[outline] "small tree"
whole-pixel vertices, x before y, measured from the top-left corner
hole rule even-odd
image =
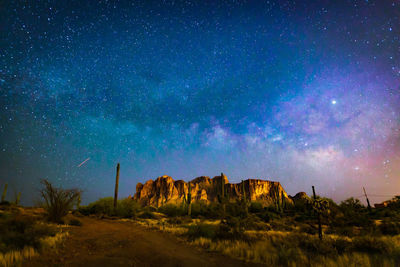
[[[52,185],[48,180],[45,179],[40,182],[45,187],[40,190],[41,197],[44,199],[44,207],[48,214],[48,219],[53,222],[58,222],[56,223],[62,222],[62,218],[68,214],[68,211],[72,209],[75,204],[79,201],[81,195],[81,191],[77,189],[67,189],[57,188]]]

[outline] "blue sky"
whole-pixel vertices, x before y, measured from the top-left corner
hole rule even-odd
[[[36,197],[40,179],[46,178],[60,186],[84,188],[85,203],[112,194],[116,163],[121,162],[121,195],[134,194],[136,183],[167,174],[176,179],[190,180],[201,175],[214,176],[223,171],[233,183],[250,177],[280,181],[290,195],[303,190],[310,193],[311,185],[315,185],[319,193],[338,200],[363,194],[360,187],[364,186],[374,194],[389,197],[400,192],[400,76],[399,1],[320,1],[313,3],[306,1],[205,1],[199,2],[148,1],[48,2],[28,1],[23,2],[7,1],[1,11],[0,74],[0,141],[0,183],[10,183],[11,191],[22,191],[22,201],[29,205]],[[376,195],[374,201],[385,200]]]

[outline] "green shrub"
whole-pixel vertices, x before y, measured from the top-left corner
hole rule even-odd
[[[52,236],[56,234],[57,230],[55,227],[46,224],[40,223],[33,217],[18,215],[14,215],[16,216],[11,216],[6,219],[2,219],[0,222],[0,244],[2,244],[0,247],[0,252],[5,252],[9,250],[20,250],[27,246],[30,246],[39,249],[40,247],[40,238],[47,236]]]
[[[152,212],[156,212],[157,210],[158,209],[152,206],[147,206],[143,208],[143,211]]]
[[[105,197],[107,198],[102,198],[92,203],[85,207],[81,207],[77,210],[81,213],[85,215],[96,214],[98,215],[103,214],[111,215],[113,211],[113,198],[111,197]]]
[[[326,240],[317,240],[313,238],[299,238],[299,247],[306,251],[312,255],[320,255],[333,256],[337,254],[337,250],[336,249],[331,242],[330,242]]]
[[[72,219],[71,221],[70,219],[69,225],[76,226],[82,226],[82,222],[80,220],[76,219]]]
[[[304,224],[302,225],[301,225],[299,230],[301,233],[305,233],[313,235],[317,234],[318,232],[317,228],[315,226],[313,227],[312,225]]]
[[[162,206],[157,210],[160,212],[170,217],[182,216],[187,213],[186,212],[183,208],[182,206],[178,206],[173,204],[167,204]]]
[[[263,207],[262,203],[258,202],[251,202],[249,208],[249,212],[254,213],[258,213],[263,211]]]
[[[135,217],[140,210],[140,206],[137,202],[132,199],[128,198],[118,200],[117,207],[118,208],[114,209],[114,199],[111,197],[105,197],[107,198],[102,198],[86,206],[78,208],[78,212],[84,215],[88,215],[92,214],[101,215],[116,216],[120,217],[127,218]]]
[[[245,202],[239,201],[235,201],[237,202],[231,202],[226,204],[226,213],[228,216],[235,217],[245,218],[248,216],[248,212],[247,203]]]
[[[5,201],[0,202],[0,205],[3,206],[9,206],[12,204],[10,202],[5,200]]]
[[[371,236],[360,236],[362,237],[357,237],[353,238],[353,250],[369,253],[388,254],[390,254],[395,246],[384,240],[383,239]]]
[[[128,218],[136,217],[138,213],[140,210],[140,205],[134,200],[129,198],[125,198],[125,199],[118,200],[117,206],[116,210],[111,213],[112,214],[119,217]]]
[[[352,246],[352,242],[347,239],[341,238],[334,239],[332,244],[334,248],[335,248],[338,253],[338,254],[342,254],[351,250]]]
[[[249,222],[247,220],[235,217],[234,217],[229,216],[222,220],[221,219],[221,223],[218,226],[215,237],[216,239],[227,240],[240,240],[249,241],[248,237],[249,236],[245,235],[246,226]]]
[[[196,239],[200,237],[204,237],[206,238],[213,239],[215,236],[216,230],[216,226],[214,225],[202,223],[197,223],[199,224],[189,225],[188,228],[187,235],[190,240],[192,240]]]
[[[212,219],[217,219],[222,217],[224,213],[222,205],[219,203],[212,203],[208,204],[204,201],[200,201],[192,203],[191,212],[191,216],[194,217],[200,218],[201,217]]]
[[[192,218],[187,216],[183,216],[185,217],[175,217],[169,218],[167,222],[170,224],[180,225],[181,224],[187,224],[192,222]]]
[[[384,221],[378,227],[380,231],[383,235],[399,235],[400,233],[400,224],[396,222],[392,222]]]
[[[144,219],[155,219],[156,217],[153,212],[151,212],[146,210],[144,211],[141,213],[140,213],[138,217]]]

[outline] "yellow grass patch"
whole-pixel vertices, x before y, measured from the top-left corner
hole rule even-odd
[[[38,254],[37,253],[32,247],[25,247],[25,248],[19,251],[10,251],[6,253],[0,253],[0,266],[8,267],[9,266],[14,266],[20,262],[25,259],[30,259]]]

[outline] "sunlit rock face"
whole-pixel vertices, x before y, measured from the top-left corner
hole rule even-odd
[[[191,196],[193,202],[199,201],[203,201],[207,203],[218,201],[218,197],[223,194],[227,200],[232,202],[243,199],[244,193],[248,201],[259,201],[266,205],[269,205],[283,200],[287,203],[293,203],[279,182],[270,181],[258,179],[251,179],[245,180],[240,183],[230,184],[225,174],[221,174],[221,176],[216,176],[211,179],[206,176],[198,177],[189,182],[186,182],[182,180],[174,181],[171,177],[167,176],[158,177],[155,181],[149,180],[144,184],[138,183],[136,187],[136,193],[133,198],[143,205],[147,205],[159,207],[165,204],[182,204],[187,197],[189,190],[189,184],[190,182]]]

